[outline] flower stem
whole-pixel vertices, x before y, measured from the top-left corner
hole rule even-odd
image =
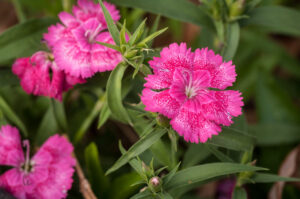
[[[22,7],[20,3],[20,0],[12,0],[12,2],[14,6],[19,22],[22,23],[26,21],[26,17],[22,9]]]
[[[71,0],[62,0],[62,4],[63,8],[64,11],[69,12],[71,11]]]

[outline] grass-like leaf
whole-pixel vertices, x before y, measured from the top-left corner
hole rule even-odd
[[[157,130],[145,136],[140,138],[140,140],[133,145],[128,151],[119,158],[116,162],[106,173],[106,175],[107,175],[115,171],[127,163],[133,158],[137,156],[142,153],[150,147],[164,135],[167,131],[166,129],[157,129]]]
[[[103,0],[98,0],[103,11],[104,16],[107,23],[108,29],[113,39],[116,44],[116,45],[120,45],[120,33],[118,29],[109,12],[105,6],[104,5],[102,1]]]

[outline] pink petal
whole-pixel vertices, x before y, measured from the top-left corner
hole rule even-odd
[[[180,110],[177,116],[172,119],[170,123],[175,131],[177,131],[179,135],[183,136],[186,141],[194,143],[205,142],[214,135],[217,135],[221,130],[221,128],[217,125],[216,124],[205,119],[202,114],[189,111],[188,108],[183,105]]]
[[[240,92],[236,91],[229,90],[227,91],[214,91],[216,100],[214,102],[207,104],[203,105],[203,111],[205,115],[208,119],[217,123],[218,124],[222,124],[226,126],[228,126],[232,123],[232,119],[233,115],[234,117],[238,116],[242,114],[241,109],[243,105],[241,94]]]
[[[150,89],[146,88],[145,87],[142,94],[141,99],[145,106],[145,110],[153,112],[158,112],[164,115],[169,118],[173,118],[177,113],[179,108],[179,104],[174,98],[173,99],[169,93],[169,90],[165,90],[160,92],[155,92]]]
[[[1,127],[0,132],[0,164],[2,165],[15,166],[19,166],[23,161],[24,163],[24,155],[22,150],[21,141],[21,140],[18,129],[9,125],[5,125]]]
[[[58,23],[56,25],[52,25],[48,28],[48,32],[43,35],[43,37],[48,45],[48,46],[52,48],[56,43],[57,42],[61,39],[62,39],[68,35],[68,32],[66,28],[62,25]]]
[[[64,12],[60,12],[58,16],[62,23],[66,26],[70,28],[73,28],[79,25],[79,23],[76,18],[72,15],[68,13],[63,11]]]
[[[220,55],[216,55],[212,50],[209,50],[206,48],[202,49],[198,49],[195,51],[194,64],[195,70],[201,69],[202,70],[207,70],[209,71],[212,78],[211,85],[211,87],[220,89],[224,89],[228,87],[228,86],[232,86],[232,84],[235,80],[236,75],[235,70],[235,66],[231,64],[233,63],[231,61],[226,63],[222,61],[222,57]]]

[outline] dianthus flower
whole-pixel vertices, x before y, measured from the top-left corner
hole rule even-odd
[[[97,72],[101,72],[113,70],[122,59],[122,57],[120,53],[97,43],[97,41],[107,43],[114,44],[113,40],[110,34],[107,30],[107,25],[100,5],[88,0],[78,0],[78,6],[74,6],[72,10],[73,15],[66,12],[60,12],[59,17],[63,25],[59,23],[55,25],[50,26],[48,30],[49,32],[44,35],[44,38],[49,46],[52,48],[55,60],[59,68],[63,69],[65,72],[77,77],[87,78],[92,76]],[[109,11],[114,21],[119,20],[120,16],[118,11],[114,5],[104,2],[104,4]]]
[[[30,159],[29,155],[30,151],[29,145],[29,141],[25,140],[23,144],[26,148],[26,156],[24,157],[19,133],[18,129],[9,125],[4,125],[0,131],[0,165],[10,166],[14,167],[0,176],[0,187],[13,195],[19,199],[57,199],[66,198],[67,192],[71,187],[73,182],[72,177],[74,171],[73,167],[76,162],[72,155],[73,147],[69,141],[65,138],[58,135],[54,135],[47,140],[33,157]]]
[[[232,122],[232,117],[237,116],[241,114],[242,99],[240,92],[231,90],[222,90],[232,85],[236,78],[235,67],[231,62],[223,62],[222,57],[207,49],[198,49],[194,52],[187,48],[185,42],[179,45],[175,43],[163,49],[160,53],[161,57],[155,57],[149,63],[155,74],[147,76],[144,90],[143,90],[141,99],[145,106],[145,110],[159,113],[171,119],[170,124],[185,140],[195,143],[201,142],[204,143],[209,138],[221,131],[221,125],[229,126]]]
[[[67,91],[69,89],[74,85],[78,83],[84,83],[85,81],[80,78],[74,77],[65,73],[65,72],[58,68],[51,54],[43,51],[40,51],[35,53],[32,57],[22,58],[17,59],[14,63],[12,67],[12,72],[20,78],[22,87],[28,94],[32,94],[42,96],[48,96],[57,99],[61,101],[63,91]]]

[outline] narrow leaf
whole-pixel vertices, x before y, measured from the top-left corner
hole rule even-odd
[[[113,45],[114,44],[105,43],[97,41],[96,43],[100,44],[98,45],[103,45],[104,46],[115,50],[120,52],[121,51],[119,46]]]
[[[100,97],[98,101],[95,103],[94,107],[91,111],[90,113],[85,119],[82,123],[80,127],[76,133],[74,138],[74,142],[72,142],[76,145],[81,140],[88,129],[92,123],[99,113],[103,105],[103,98],[105,97]]]
[[[252,180],[257,183],[270,183],[282,181],[289,182],[299,182],[300,180],[300,178],[294,178],[279,176],[274,174],[264,173],[258,173],[258,172],[254,174],[251,179]]]
[[[130,38],[129,43],[131,45],[135,44],[140,38],[142,35],[144,31],[146,19],[143,20],[143,21],[138,27]]]
[[[35,19],[29,20],[21,24],[14,26],[6,31],[0,35],[0,63],[4,63],[11,60],[20,57],[32,56],[31,55],[42,48],[41,41],[43,33],[46,32],[48,27],[52,24],[56,23],[58,20],[51,18],[43,18],[41,19]]]
[[[61,128],[62,130],[66,132],[68,128],[67,120],[64,106],[63,102],[60,102],[56,100],[52,99],[51,98],[51,103],[53,107],[54,114],[57,121],[57,122]]]
[[[109,182],[107,177],[104,174],[101,165],[97,147],[95,143],[91,143],[85,150],[85,159],[89,180],[90,184],[91,182],[92,187],[96,194],[99,198],[102,196],[109,186]]]
[[[155,33],[152,34],[148,36],[147,37],[137,44],[137,46],[142,47],[147,44],[147,43],[151,41],[158,36],[167,30],[168,29],[167,27],[165,28],[160,30],[155,32]]]
[[[212,146],[211,147],[208,143],[206,146],[212,154],[214,154],[220,161],[225,162],[234,162],[233,160],[222,152],[217,149],[216,147]]]
[[[165,190],[177,189],[177,188],[181,187],[195,183],[207,180],[215,177],[222,176],[230,174],[238,173],[246,171],[250,171],[265,170],[264,168],[256,167],[252,166],[233,163],[208,163],[210,164],[205,164],[184,169],[176,173],[170,182],[165,186]]]
[[[224,51],[223,49],[223,54],[224,60],[228,61],[232,60],[236,52],[239,42],[240,28],[238,22],[234,22],[229,24],[227,30],[227,36]]]
[[[106,175],[107,175],[115,171],[124,165],[133,158],[144,152],[146,150],[162,137],[167,131],[166,129],[158,129],[152,133],[140,138],[140,140],[133,145],[129,150],[118,159],[115,163],[106,173]]]
[[[113,39],[116,44],[116,45],[120,45],[119,35],[120,35],[119,31],[109,12],[105,6],[104,5],[102,1],[103,0],[98,0],[102,9],[105,19],[107,23],[107,26],[111,35]]]
[[[144,10],[150,12],[170,18],[182,21],[196,24],[200,26],[205,26],[213,30],[214,28],[212,21],[207,14],[202,11],[199,7],[192,3],[188,1],[184,0],[176,0],[176,3],[174,3],[174,0],[153,0],[149,1],[141,0],[108,0],[108,1],[120,6],[123,6],[143,9]]]
[[[126,110],[123,105],[122,100],[122,79],[125,71],[127,67],[122,64],[119,64],[112,72],[108,80],[107,85],[107,98],[108,106],[112,114],[119,120],[125,123],[128,123],[132,125],[131,119],[130,118]]]
[[[26,138],[28,135],[28,133],[26,127],[19,117],[16,114],[13,110],[8,104],[2,96],[0,96],[0,109],[3,114],[6,118],[17,126],[21,131]]]

